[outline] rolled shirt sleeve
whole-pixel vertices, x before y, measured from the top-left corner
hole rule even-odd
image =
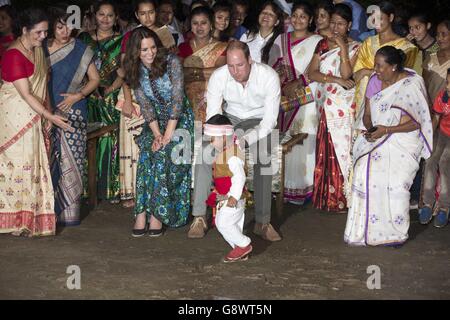
[[[273,73],[268,73],[265,77],[266,79],[264,87],[260,90],[265,93],[264,104],[264,115],[259,125],[253,130],[244,136],[249,146],[264,138],[268,136],[276,126],[279,112],[281,96],[280,80],[278,76],[274,70]]]

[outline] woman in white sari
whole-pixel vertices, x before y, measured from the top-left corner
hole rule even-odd
[[[291,152],[286,156],[285,179],[285,189],[284,198],[291,203],[302,204],[312,196],[315,161],[316,136],[318,124],[318,113],[314,101],[300,106],[296,100],[294,105],[286,104],[288,111],[282,106],[279,118],[279,128],[282,133],[287,132],[291,135],[307,132],[308,136],[301,145],[294,146]],[[313,57],[315,49],[322,36],[311,33],[310,29],[314,18],[313,8],[308,3],[300,2],[294,5],[292,9],[291,21],[294,31],[290,33],[284,33],[276,39],[270,52],[269,63],[279,73],[285,100],[289,99],[284,91],[298,82],[303,86],[308,84],[304,75]],[[308,85],[314,93],[317,83],[312,83]]]
[[[420,159],[430,157],[433,134],[427,96],[423,78],[410,69],[402,69],[406,56],[403,51],[392,46],[386,46],[378,50],[375,59],[375,68],[376,74],[371,77],[366,93],[366,107],[362,121],[356,123],[357,129],[364,130],[356,139],[353,149],[353,158],[354,166],[351,199],[344,240],[350,245],[361,246],[369,245],[373,246],[380,245],[396,246],[401,245],[408,239],[410,188],[419,166]]]
[[[316,95],[316,101],[320,115],[320,120],[317,134],[316,157],[316,163],[314,173],[314,188],[313,201],[314,207],[322,210],[338,212],[346,212],[348,189],[348,178],[351,166],[351,158],[350,154],[351,146],[352,127],[354,120],[354,103],[355,83],[351,78],[353,74],[353,69],[360,44],[348,38],[348,33],[351,28],[352,14],[350,8],[344,4],[335,5],[331,20],[332,37],[321,40],[318,45],[309,69],[309,78],[319,83]]]

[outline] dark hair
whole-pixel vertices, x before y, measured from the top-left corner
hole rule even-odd
[[[190,15],[190,19],[192,19],[192,17],[199,15],[205,15],[208,19],[213,26],[214,20],[213,11],[207,6],[201,6],[192,10]]]
[[[15,37],[21,36],[23,32],[24,27],[27,31],[31,30],[38,24],[45,21],[48,23],[49,19],[46,13],[42,9],[34,7],[25,9],[18,14],[17,21],[14,28],[14,33]]]
[[[339,3],[334,6],[334,9],[332,14],[335,14],[343,18],[344,19],[349,23],[353,22],[352,21],[352,10],[350,6],[344,3]]]
[[[227,1],[217,1],[212,8],[214,21],[213,22],[213,27],[214,29],[215,21],[215,14],[218,12],[224,11],[229,13],[230,15],[230,20],[231,18],[232,12],[232,8],[231,4]],[[226,42],[230,39],[231,35],[230,36],[231,23],[229,23],[228,28],[220,32],[219,36],[219,40],[225,42]]]
[[[114,12],[117,17],[119,16],[118,8],[115,2],[111,0],[102,0],[94,3],[94,14],[95,14],[99,11],[102,6],[108,5],[112,7]]]
[[[133,3],[134,12],[137,13],[141,4],[152,4],[154,7],[156,11],[157,7],[157,3],[156,0],[135,0]]]
[[[334,5],[332,1],[330,0],[321,0],[316,6],[315,11],[318,12],[320,8],[324,10],[331,16],[334,10]]]
[[[248,12],[249,4],[247,0],[236,0],[232,1],[232,6],[235,6],[240,5],[245,7],[246,8],[246,12],[247,10]]]
[[[232,124],[229,118],[221,114],[217,114],[213,116],[205,122],[206,124],[215,125],[232,125]]]
[[[192,12],[194,5],[199,4],[200,4],[200,6],[204,7],[208,7],[209,9],[209,3],[204,0],[193,0],[189,8],[189,11]]]
[[[126,83],[133,89],[138,88],[141,74],[141,63],[140,59],[141,47],[141,43],[143,39],[151,38],[154,40],[157,47],[157,54],[152,64],[151,73],[151,78],[155,79],[159,78],[165,74],[167,69],[167,59],[168,51],[164,48],[160,39],[154,31],[142,26],[133,30],[127,45],[126,55],[124,61],[124,69],[126,76]]]
[[[15,25],[17,18],[17,13],[13,6],[7,5],[5,5],[0,7],[0,12],[3,12],[10,17],[11,21],[11,28],[13,33],[14,33]]]
[[[124,2],[123,2],[118,5],[118,7],[119,15],[118,15],[121,20],[129,22],[133,22],[135,17],[130,5]]]
[[[57,23],[66,24],[71,15],[71,13],[67,13],[67,9],[66,11],[67,6],[62,4],[58,4],[55,6],[51,7],[48,9],[49,17],[49,24],[48,37],[49,39],[53,39],[55,35],[55,31]]]
[[[238,40],[234,40],[230,41],[227,47],[226,51],[236,50],[240,50],[243,51],[245,58],[248,60],[250,56],[250,51],[248,45],[248,44]]]
[[[395,18],[396,12],[396,7],[391,2],[387,1],[383,1],[379,3],[378,6],[379,7],[381,12],[389,16],[393,14]]]
[[[263,63],[267,63],[269,59],[269,53],[272,47],[275,40],[278,36],[284,32],[284,17],[283,12],[277,4],[273,1],[269,0],[264,3],[260,8],[258,15],[258,18],[261,13],[267,6],[271,6],[277,17],[278,21],[278,25],[274,26],[273,34],[271,38],[267,42],[265,46],[261,50],[261,60]],[[255,23],[250,29],[248,33],[249,38],[255,37],[259,31],[259,23]]]
[[[417,12],[413,12],[409,17],[408,21],[414,19],[419,21],[419,23],[427,25],[429,23],[431,23],[431,20],[427,12],[421,11],[415,11]]]
[[[294,4],[292,8],[292,15],[297,9],[301,9],[305,14],[309,16],[310,20],[311,18],[313,22],[309,25],[308,30],[308,31],[312,31],[315,30],[314,19],[314,10],[313,6],[309,3],[305,1],[299,1]]]
[[[386,63],[393,66],[395,65],[397,66],[397,70],[401,72],[402,71],[404,70],[404,64],[406,60],[406,54],[400,49],[398,49],[392,46],[385,46],[381,48],[376,52],[376,55],[380,55],[384,57]]]
[[[445,26],[447,29],[448,30],[450,30],[450,20],[447,19],[442,21],[437,25],[441,25],[441,24]]]
[[[175,0],[163,0],[159,1],[158,7],[162,6],[163,5],[168,5],[172,6],[173,10],[176,11],[176,5],[174,1]]]

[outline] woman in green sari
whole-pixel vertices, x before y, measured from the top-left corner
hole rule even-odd
[[[120,64],[120,55],[122,35],[114,30],[118,17],[117,10],[111,1],[105,0],[97,3],[95,7],[95,15],[97,27],[95,31],[91,33],[85,32],[78,37],[94,51],[94,61],[101,78],[100,87],[89,97],[88,104],[88,119],[90,123],[95,122],[105,125],[119,124],[120,118],[120,112],[115,107],[120,89],[123,83],[123,78],[119,76],[118,71]],[[98,173],[98,197],[101,199],[107,199],[114,203],[118,202],[119,198],[119,146],[118,131],[106,134],[98,139],[97,156],[96,154]]]

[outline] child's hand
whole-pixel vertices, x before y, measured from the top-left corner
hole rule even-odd
[[[235,208],[237,205],[237,201],[234,197],[230,196],[228,199],[227,203],[227,207]]]

